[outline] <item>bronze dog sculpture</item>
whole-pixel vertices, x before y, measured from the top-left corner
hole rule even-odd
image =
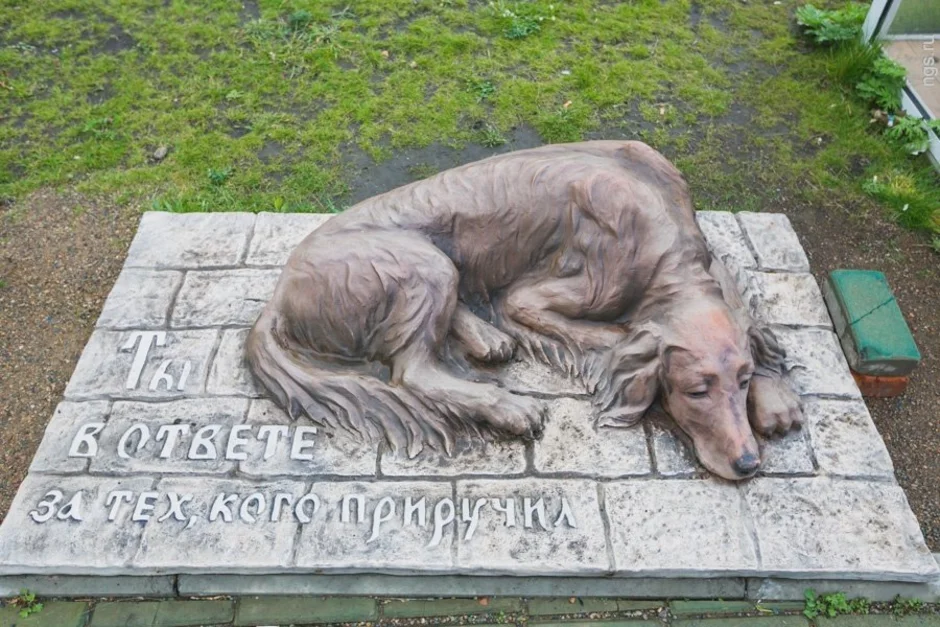
[[[543,403],[476,379],[460,366],[459,352],[479,362],[507,361],[517,348],[583,379],[593,392],[600,426],[634,425],[657,398],[693,443],[696,455],[707,469],[730,480],[752,476],[760,466],[759,449],[749,424],[763,434],[781,433],[802,422],[799,400],[783,380],[785,356],[772,332],[752,321],[726,268],[708,253],[683,177],[662,155],[640,142],[598,141],[545,147],[502,155],[446,171],[359,203],[309,235],[291,254],[272,297],[250,333],[246,351],[251,370],[294,419],[304,414],[318,423],[369,438],[381,438],[415,456],[427,445],[450,452],[458,436],[497,433],[534,437],[541,432]]]

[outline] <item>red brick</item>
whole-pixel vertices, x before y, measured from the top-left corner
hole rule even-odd
[[[910,378],[906,376],[879,376],[859,374],[853,371],[852,373],[855,380],[860,389],[863,396],[868,397],[895,397],[905,393]]]

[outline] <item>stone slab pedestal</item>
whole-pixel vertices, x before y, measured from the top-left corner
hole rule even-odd
[[[636,596],[744,597],[748,581],[784,588],[793,579],[924,584],[939,574],[892,469],[891,460],[853,381],[806,257],[784,215],[701,212],[698,219],[714,252],[730,267],[755,314],[773,327],[788,352],[793,382],[805,402],[806,427],[781,439],[762,442],[764,464],[761,476],[737,485],[712,478],[697,465],[669,428],[648,422],[630,429],[597,429],[584,387],[541,365],[516,361],[496,374],[505,388],[547,399],[550,411],[543,439],[535,442],[462,442],[453,458],[426,453],[413,460],[290,419],[255,386],[242,358],[248,328],[272,293],[281,267],[295,244],[329,217],[325,215],[145,213],[125,263],[0,532],[0,587],[18,590],[17,581],[56,581],[61,589],[140,594],[173,586],[185,594],[279,592],[274,587],[366,586],[368,594],[398,593],[405,581],[433,583],[437,594],[462,594],[470,577],[482,591],[502,582],[517,594],[604,589],[645,592]]]

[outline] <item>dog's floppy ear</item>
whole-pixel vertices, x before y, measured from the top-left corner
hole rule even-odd
[[[772,330],[756,323],[752,323],[748,330],[748,338],[752,355],[755,362],[756,374],[767,376],[772,375],[780,376],[784,373],[786,352],[781,346]]]
[[[599,410],[597,426],[630,426],[636,424],[655,400],[659,391],[662,363],[661,336],[657,328],[651,325],[646,325],[632,332],[626,339],[611,350],[611,358],[607,368],[598,384],[595,404]]]

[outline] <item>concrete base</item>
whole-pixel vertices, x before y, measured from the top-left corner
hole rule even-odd
[[[650,423],[627,429],[597,428],[585,386],[537,363],[515,362],[493,373],[502,387],[544,399],[549,412],[544,436],[537,442],[461,442],[452,458],[426,451],[414,459],[289,418],[260,392],[242,361],[247,330],[272,292],[281,267],[294,245],[328,218],[318,215],[146,213],[128,258],[0,532],[0,574],[8,591],[26,587],[58,595],[166,595],[171,584],[182,594],[310,593],[431,595],[476,594],[662,596],[744,598],[754,586],[791,599],[795,589],[774,581],[897,582],[924,585],[940,574],[894,475],[893,466],[850,374],[805,255],[784,215],[701,213],[698,219],[714,252],[730,268],[755,316],[772,326],[788,354],[793,384],[805,401],[806,427],[783,438],[762,442],[763,474],[737,485],[710,477],[669,430]]]

